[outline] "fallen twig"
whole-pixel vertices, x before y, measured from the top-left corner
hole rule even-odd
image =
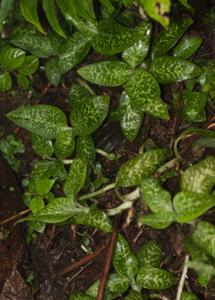
[[[182,294],[185,281],[187,273],[188,268],[187,264],[189,260],[189,256],[187,254],[185,257],[184,265],[181,277],[177,291],[177,293],[176,300],[181,300],[181,296]]]
[[[9,217],[4,220],[0,221],[0,226],[4,225],[24,215],[31,211],[30,209],[25,209],[27,210],[24,210],[20,212],[15,215]]]

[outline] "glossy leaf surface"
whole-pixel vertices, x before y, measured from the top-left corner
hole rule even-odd
[[[153,240],[148,240],[150,241],[145,242],[138,252],[137,255],[137,257],[141,267],[153,267],[157,268],[160,266],[162,255],[162,250],[161,245],[156,242]]]
[[[35,56],[26,56],[24,61],[23,64],[18,67],[19,74],[20,73],[24,75],[30,75],[36,72],[39,66],[39,59]]]
[[[77,138],[76,145],[76,153],[78,157],[83,158],[90,161],[93,160],[95,160],[95,147],[94,142],[91,136],[90,135],[88,136],[82,136]]]
[[[179,192],[174,198],[173,203],[177,216],[176,215],[176,220],[181,223],[186,223],[194,220],[200,216],[215,205],[215,195],[205,194],[190,192]]]
[[[43,195],[49,193],[55,182],[55,180],[54,179],[42,178],[43,179],[39,179],[36,184],[36,192],[40,194],[41,195]]]
[[[137,284],[145,289],[156,290],[166,289],[171,287],[175,285],[176,281],[176,279],[173,274],[168,271],[162,269],[150,267],[144,267],[139,269],[137,276]]]
[[[12,79],[9,73],[8,72],[4,72],[6,73],[0,74],[0,91],[3,92],[9,91],[12,87]]]
[[[83,67],[78,70],[78,74],[86,80],[91,82],[95,84],[106,86],[118,86],[123,84],[129,77],[132,73],[133,71],[129,68],[127,64],[121,62],[113,61],[102,61],[104,62],[100,62],[89,65]]]
[[[114,267],[119,275],[127,277],[131,280],[133,280],[138,270],[138,261],[136,257],[133,253],[127,241],[123,236],[119,234],[118,236],[116,245],[113,258],[113,263]]]
[[[32,147],[35,153],[40,156],[44,158],[48,157],[49,158],[53,155],[54,151],[54,148],[51,140],[47,140],[47,139],[35,134],[31,134],[31,137]]]
[[[83,186],[85,182],[86,178],[87,168],[87,161],[83,159],[79,158],[75,158],[72,163],[64,185],[64,192],[68,197],[72,197],[77,195]]]
[[[190,58],[193,54],[195,54],[197,50],[198,50],[202,43],[202,39],[199,37],[194,37],[190,36],[192,37],[186,37],[181,40],[174,49],[173,51],[173,55],[176,57],[183,58],[181,59],[186,59]]]
[[[72,129],[68,129],[68,130],[61,131],[57,134],[56,139],[54,146],[54,151],[56,156],[60,159],[64,159],[70,156],[73,152],[75,147],[75,143]]]
[[[178,58],[167,56],[162,56],[164,57],[155,58],[152,62],[150,69],[152,73],[158,81],[160,83],[171,83],[178,82],[198,77],[202,72],[201,68],[194,64],[188,61]]]
[[[150,214],[144,216],[140,218],[140,222],[146,225],[155,229],[163,229],[168,227],[175,219],[175,214],[172,212],[160,212],[156,213]]]
[[[143,113],[136,109],[131,98],[124,92],[123,92],[120,98],[119,106],[120,112],[120,123],[123,133],[127,139],[131,142],[135,139],[138,133],[142,123],[143,119]]]
[[[61,71],[59,65],[59,59],[56,57],[51,57],[47,62],[45,66],[45,73],[50,83],[57,87],[60,83],[61,79]]]
[[[150,45],[150,40],[152,27],[150,23],[146,22],[142,22],[137,28],[141,34],[141,38],[137,41],[130,47],[123,52],[122,57],[127,64],[134,68],[138,65],[142,63],[146,56],[147,56]]]
[[[187,90],[185,91],[184,91],[182,99],[183,103],[183,114],[186,120],[190,121],[194,121],[196,122],[201,121],[205,121],[206,117],[202,120],[201,118],[200,120],[200,116],[202,113],[205,114],[205,110],[204,112],[207,102],[207,94],[203,92],[194,92]]]
[[[56,137],[57,133],[66,128],[67,128],[67,123],[65,114],[58,108],[54,106],[42,104],[43,105],[39,105],[25,106],[21,106],[13,111],[7,114],[7,117],[18,125],[28,130],[33,133],[37,134],[45,138],[51,139]]]
[[[185,170],[181,177],[181,189],[184,191],[200,193],[210,193],[215,183],[215,158],[211,156],[210,156],[197,163]]]
[[[161,164],[163,164],[168,156],[168,151],[165,149],[153,149],[145,152],[141,154],[136,155],[135,157],[123,164],[119,169],[116,178],[116,182],[117,186],[121,186],[125,187],[136,186],[140,184],[143,177],[146,177],[152,175]]]
[[[154,77],[147,71],[139,68],[135,70],[134,74],[131,77],[124,85],[125,90],[128,96],[131,98],[135,108],[142,112],[146,112],[152,115],[166,120],[170,118],[168,113],[166,104],[161,101],[160,96],[160,89],[158,84]]]
[[[13,6],[14,0],[2,0],[0,6],[0,32],[2,28],[2,24],[3,25],[6,18],[11,10]]]
[[[21,65],[22,65],[25,59],[25,53],[22,49],[6,47],[2,49],[0,53],[0,63],[3,68],[7,70],[12,70],[17,68]]]

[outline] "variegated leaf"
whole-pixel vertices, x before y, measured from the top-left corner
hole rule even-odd
[[[140,110],[136,109],[131,98],[124,92],[123,92],[120,98],[119,106],[120,112],[120,122],[123,133],[127,139],[131,142],[135,139],[138,133],[142,123],[143,118],[143,114]]]
[[[199,67],[193,63],[179,58],[167,56],[162,56],[164,57],[159,57],[154,59],[151,64],[150,69],[150,70],[155,77],[158,81],[160,83],[171,83],[178,82],[190,79],[195,78],[201,75],[202,71],[200,67]]]
[[[152,115],[166,120],[170,118],[168,113],[167,106],[161,99],[160,96],[160,89],[158,84],[154,77],[147,71],[143,69],[138,68],[131,77],[124,85],[125,90],[127,94],[131,99],[136,109],[140,110],[139,111],[148,113]]]
[[[78,157],[83,158],[89,161],[94,161],[95,159],[95,147],[93,139],[90,135],[88,136],[82,136],[77,138],[76,145],[76,153]]]
[[[193,54],[195,54],[197,50],[198,50],[202,43],[202,38],[193,36],[195,37],[189,36],[191,37],[186,37],[182,39],[174,49],[173,51],[173,55],[176,57],[183,58],[181,59],[186,59],[190,58]]]
[[[171,224],[175,219],[175,214],[172,212],[157,212],[159,213],[154,213],[146,215],[140,218],[140,222],[146,225],[155,229],[162,229],[166,228],[171,225]]]
[[[137,255],[137,257],[139,261],[141,267],[153,267],[157,268],[160,266],[162,255],[162,250],[161,245],[154,241],[155,240],[150,240],[146,242],[145,242],[138,252]]]
[[[176,279],[174,275],[168,271],[162,269],[150,267],[144,267],[139,269],[137,276],[137,284],[142,287],[146,289],[153,290],[157,290],[166,289],[172,287],[176,284]]]
[[[51,140],[48,140],[40,136],[35,134],[31,134],[31,137],[32,147],[35,153],[40,156],[44,158],[48,157],[49,158],[53,155],[54,151],[53,145]]]
[[[181,177],[181,189],[184,191],[200,193],[210,193],[215,183],[215,158],[211,156],[209,156],[192,166],[185,170]]]
[[[33,133],[37,134],[45,138],[51,139],[56,138],[57,134],[62,130],[67,129],[67,122],[66,117],[63,111],[56,107],[50,105],[41,104],[37,105],[21,106],[13,111],[7,114],[7,117],[18,125],[28,130]]]
[[[199,299],[194,293],[183,291],[181,298],[181,300],[198,300]]]
[[[55,155],[60,159],[64,159],[70,156],[73,152],[75,147],[75,143],[74,138],[73,131],[72,129],[68,129],[60,132],[57,134],[56,139],[54,146]]]
[[[100,62],[89,65],[83,67],[78,70],[78,74],[86,80],[99,85],[108,86],[118,86],[123,84],[131,75],[133,71],[128,67],[128,65],[122,62],[114,61],[102,61],[104,62]]]
[[[200,121],[204,121],[206,120],[205,109],[207,103],[208,97],[207,93],[202,92],[198,92],[186,90],[187,91],[184,91],[182,99],[183,103],[183,114],[186,120],[196,122]],[[202,113],[204,117],[202,120],[200,117]]]
[[[152,175],[157,169],[158,167],[164,163],[169,154],[168,150],[164,149],[153,149],[137,155],[133,158],[122,165],[118,171],[116,178],[116,182],[117,186],[129,187],[132,186],[138,186],[141,182],[142,178]]]

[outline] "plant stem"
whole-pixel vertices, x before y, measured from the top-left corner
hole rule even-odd
[[[169,169],[175,166],[175,164],[178,162],[178,158],[175,158],[171,160],[166,163],[159,168],[156,172],[156,174],[160,174],[163,173]]]
[[[96,196],[98,196],[110,190],[114,189],[116,185],[115,183],[112,183],[96,191],[89,193],[86,194],[81,196],[79,199],[80,201],[92,198]]]
[[[65,159],[61,161],[63,162],[61,163],[66,164],[70,164],[75,160],[71,159]]]
[[[184,265],[181,277],[178,288],[177,293],[176,300],[181,300],[181,296],[182,294],[185,281],[187,273],[188,268],[187,264],[189,260],[189,256],[187,254],[185,257]]]
[[[78,80],[77,78],[77,82],[82,86],[86,88],[92,96],[95,96],[95,93],[90,87],[87,83],[87,82],[79,78]]]
[[[6,219],[2,221],[0,221],[0,226],[4,225],[24,215],[31,211],[30,209],[25,209],[27,210],[24,210],[18,213],[17,214],[7,218],[8,219]]]
[[[97,153],[109,160],[115,160],[116,159],[116,155],[113,153],[108,153],[105,151],[101,149],[96,148],[96,153]]]
[[[125,202],[133,201],[139,198],[140,196],[140,192],[139,188],[136,188],[135,190],[128,194],[121,197],[121,200]]]
[[[132,207],[133,206],[133,202],[132,201],[129,201],[125,202],[118,206],[112,209],[107,210],[107,215],[111,216],[116,215],[120,213],[124,210]]]

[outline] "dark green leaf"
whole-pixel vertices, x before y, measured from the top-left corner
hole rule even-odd
[[[45,33],[40,23],[37,10],[38,8],[38,0],[30,0],[32,1],[26,0],[20,0],[20,9],[22,14],[26,20],[34,25],[40,32],[45,34]]]
[[[0,91],[3,92],[9,91],[12,87],[12,80],[10,74],[7,72],[6,72],[0,75]]]
[[[206,264],[199,261],[192,261],[188,262],[188,267],[194,269],[198,274],[198,281],[201,286],[206,288],[212,277],[215,276],[215,267],[212,265]]]
[[[88,53],[90,49],[90,43],[89,45],[90,38],[86,37],[86,36],[79,32],[75,32],[72,36],[72,37],[68,38],[64,45],[62,53],[59,56],[59,63],[60,73],[63,74],[69,71],[75,66],[80,63],[81,63]]]
[[[181,181],[181,189],[184,191],[200,193],[210,193],[215,183],[215,158],[211,156],[208,157],[185,170],[186,171],[182,174]]]
[[[42,104],[43,105],[21,106],[7,114],[7,117],[18,125],[28,130],[33,133],[37,134],[43,137],[50,139],[55,138],[59,132],[67,128],[67,123],[65,114],[58,108],[54,106]]]
[[[205,108],[207,101],[207,94],[203,92],[194,92],[187,90],[183,93],[183,99],[182,97],[183,103],[183,114],[186,120],[191,121],[198,122],[199,120],[199,115],[203,112],[204,113]],[[201,121],[206,121],[204,120],[200,120]]]
[[[206,194],[191,192],[179,192],[174,198],[173,203],[176,213],[176,218],[177,222],[183,223],[187,223],[194,220],[200,216],[215,205],[215,195]]]
[[[89,65],[83,67],[78,70],[78,74],[86,80],[99,85],[110,86],[118,86],[123,84],[129,77],[132,73],[133,71],[129,68],[127,64],[121,62],[115,61],[102,61],[104,62],[100,62]]]
[[[60,159],[64,159],[70,156],[73,152],[75,147],[75,143],[72,129],[68,129],[68,130],[61,131],[57,134],[56,139],[54,146],[55,155]]]
[[[193,11],[193,9],[189,3],[188,1],[190,0],[179,0],[179,1],[183,6],[192,11]]]
[[[86,294],[79,292],[77,292],[75,293],[71,295],[70,294],[69,300],[94,300],[97,298],[93,297],[92,297]]]
[[[166,190],[162,188],[158,180],[153,178],[144,178],[141,182],[140,189],[141,194],[142,202],[148,206],[152,212],[157,213],[161,211],[166,212],[172,212],[171,194]]]
[[[88,161],[95,160],[95,147],[94,142],[91,136],[82,136],[77,138],[76,147],[76,153],[78,157],[88,160]]]
[[[181,298],[181,300],[198,300],[198,298],[194,293],[183,291]]]
[[[215,257],[215,226],[207,222],[203,221],[202,221],[197,224],[197,227],[192,236],[193,242],[205,251],[205,252],[213,257]]]
[[[49,158],[53,155],[54,151],[53,145],[51,140],[47,140],[47,139],[35,134],[31,134],[31,137],[32,147],[35,153],[40,156],[44,158],[48,157]]]
[[[45,72],[48,79],[50,83],[51,83],[55,86],[58,86],[60,84],[61,78],[61,70],[59,64],[59,59],[57,57],[53,57],[49,59],[45,66]]]
[[[194,141],[193,146],[194,147],[198,147],[211,148],[215,148],[215,137],[213,138],[214,137],[209,138],[211,137],[199,137],[198,139]]]
[[[49,169],[52,162],[48,161],[38,161],[33,168],[33,169],[31,173],[30,179],[29,186],[28,185],[29,192],[33,193],[36,192],[36,184],[40,179],[45,177],[46,175],[48,178],[47,174]]]
[[[164,163],[169,154],[168,150],[164,149],[153,149],[137,155],[133,158],[122,165],[119,170],[116,177],[116,182],[117,186],[129,187],[132,186],[138,186],[141,182],[142,178],[152,175],[157,169],[158,167]]]
[[[24,61],[23,64],[18,67],[19,74],[20,73],[24,75],[30,75],[34,73],[35,73],[39,66],[39,59],[37,57],[33,56],[26,56]]]
[[[182,39],[174,49],[173,51],[173,55],[176,57],[181,57],[179,58],[185,59],[189,58],[198,50],[202,43],[202,39],[199,37],[194,37],[190,36],[192,37],[186,37]]]
[[[7,17],[12,8],[14,0],[3,0],[1,1],[0,10],[0,32],[1,30],[5,20]]]
[[[133,68],[142,63],[146,56],[147,56],[150,44],[150,40],[152,27],[150,23],[148,22],[142,22],[137,28],[141,34],[141,38],[137,41],[130,47],[123,52],[122,56],[126,63],[133,67]]]
[[[72,197],[77,195],[83,186],[85,182],[86,178],[87,168],[87,162],[85,159],[77,158],[78,159],[74,159],[70,167],[70,169],[64,185],[64,192],[68,197]]]
[[[168,14],[170,11],[171,0],[140,0],[140,4],[141,4],[148,15],[155,20],[159,22],[162,26],[167,27],[169,24],[169,19]]]
[[[28,77],[24,75],[20,74],[18,74],[17,77],[17,83],[20,88],[24,90],[27,90],[29,87],[30,83]]]
[[[140,249],[137,254],[137,257],[139,261],[141,267],[152,267],[159,268],[161,262],[162,254],[162,250],[161,245],[154,241],[155,240],[152,240],[145,242],[143,246]]]
[[[167,56],[162,56],[164,57],[155,58],[152,62],[150,69],[152,73],[158,81],[160,83],[171,83],[178,82],[198,77],[202,72],[201,68],[194,64],[188,61],[178,58]]]
[[[43,179],[39,179],[36,184],[36,192],[40,194],[41,195],[47,194],[49,191],[50,193],[50,191],[53,186],[55,182],[55,180],[54,179],[42,178]]]
[[[137,276],[137,284],[142,287],[146,289],[153,290],[158,290],[170,288],[174,286],[176,282],[176,279],[174,275],[168,271],[162,269],[150,267],[144,267],[139,269]]]
[[[142,297],[144,296],[138,292],[134,291],[135,290],[130,290],[129,294],[123,299],[128,300],[141,300],[146,299]]]
[[[136,109],[142,112],[146,112],[154,116],[167,120],[169,119],[169,113],[168,115],[167,105],[161,101],[160,96],[160,89],[158,84],[154,77],[147,71],[143,69],[137,68],[131,77],[124,85],[125,90],[127,94],[131,99]]]
[[[79,224],[91,226],[105,232],[110,232],[112,231],[112,227],[109,219],[106,214],[95,206],[91,206],[89,212],[87,213],[81,212],[77,214],[72,218],[72,222],[75,222],[75,224]]]
[[[104,19],[98,23],[98,32],[93,38],[91,42],[92,45],[96,52],[105,55],[113,55],[121,52],[130,47],[140,39],[142,35],[142,33],[138,26],[134,29],[129,29],[121,25],[112,19]]]
[[[107,115],[109,106],[109,96],[94,96],[88,95],[84,97],[77,99],[76,95],[81,90],[86,89],[83,87],[78,85],[74,85],[71,90],[70,95],[70,103],[72,107],[70,118],[71,119],[71,123],[77,135],[82,136],[89,135],[98,129],[103,122]]]
[[[140,218],[140,222],[146,225],[155,229],[163,229],[168,227],[175,219],[175,214],[172,212],[160,212],[156,213],[150,214],[144,216]]]
[[[66,36],[59,23],[57,18],[55,2],[54,0],[43,0],[42,2],[43,8],[44,10],[49,23],[55,32],[56,32],[61,36],[65,38],[66,38]]]
[[[136,257],[133,253],[129,245],[129,244],[123,236],[119,234],[118,236],[116,245],[113,258],[113,263],[114,267],[119,275],[127,277],[129,280],[133,281],[138,270],[138,261]]]
[[[0,53],[0,61],[1,65],[4,69],[11,70],[18,68],[21,64],[22,65],[25,59],[25,53],[23,50],[15,48],[7,47],[6,47],[2,49]]]
[[[143,113],[136,109],[130,97],[124,92],[123,92],[120,98],[119,106],[120,114],[120,122],[123,133],[127,139],[131,142],[135,139],[138,133],[142,123],[143,119]]]
[[[183,35],[186,30],[192,25],[193,21],[192,19],[188,18],[184,18],[184,19],[176,21],[176,22],[170,24],[170,25],[167,29],[162,31],[160,35],[155,42],[154,50],[153,51],[153,55],[158,56],[162,56],[166,54],[170,49],[174,47],[177,42]]]

